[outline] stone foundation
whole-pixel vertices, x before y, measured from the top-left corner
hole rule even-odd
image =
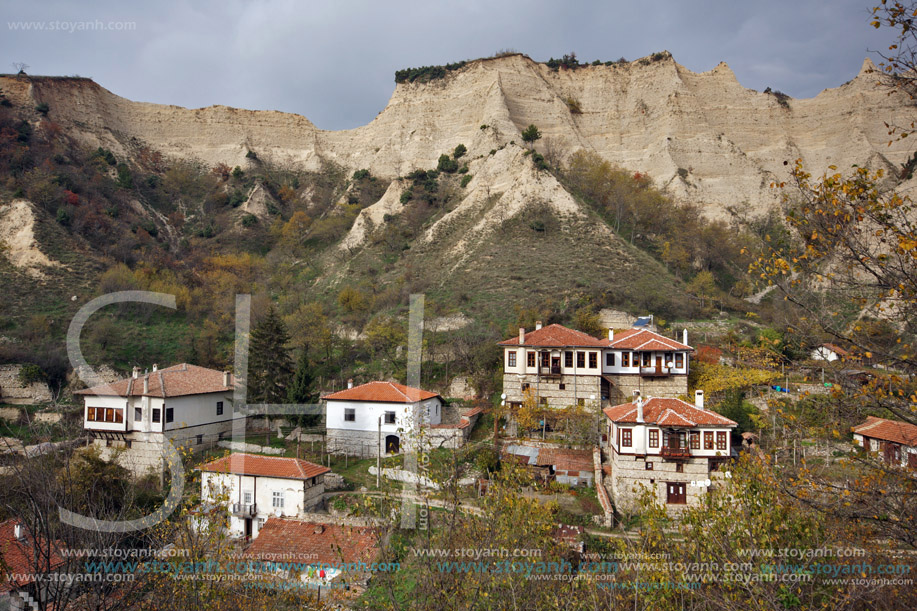
[[[707,458],[690,459],[685,461],[668,461],[659,456],[638,457],[629,455],[620,455],[611,450],[611,476],[605,480],[611,483],[611,494],[615,507],[619,512],[630,513],[638,509],[643,487],[655,491],[656,502],[676,513],[686,507],[699,504],[706,493],[706,487],[689,485],[691,481],[717,480],[723,476],[718,472],[710,472]],[[667,504],[667,489],[665,485],[669,482],[685,482],[686,505]],[[683,472],[676,472],[676,464],[683,463]],[[654,467],[651,471],[646,470],[646,462],[652,462]]]
[[[531,391],[538,401],[545,400],[548,407],[561,409],[576,405],[579,399],[588,404],[594,401],[598,406],[601,402],[601,378],[597,376],[580,376],[566,375],[550,378],[540,377],[533,374],[504,374],[503,391],[507,396],[506,402],[521,403],[524,399],[523,384],[528,384]]]
[[[124,435],[124,440],[107,440],[101,437],[94,438],[92,442],[93,447],[98,448],[103,459],[110,460],[116,458],[118,463],[128,469],[136,478],[151,474],[157,475],[168,470],[162,452],[164,435],[168,436],[179,451],[186,449],[195,453],[215,448],[220,440],[231,439],[233,420],[207,424],[159,433],[130,432]]]
[[[644,399],[651,397],[675,397],[688,394],[688,375],[674,375],[666,377],[650,377],[635,375],[615,375],[605,374],[613,383],[609,395],[610,405],[616,405],[633,401],[633,390],[640,390]]]

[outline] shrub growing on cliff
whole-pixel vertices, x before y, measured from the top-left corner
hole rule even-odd
[[[460,144],[455,147],[453,154],[454,159],[458,159],[462,157],[467,151],[467,149],[464,144]]]
[[[531,145],[536,141],[542,137],[542,135],[538,128],[534,124],[530,124],[522,133],[522,140],[527,143]]]
[[[451,158],[446,154],[442,154],[439,158],[437,168],[440,171],[447,173],[452,173],[456,172],[458,168],[458,164],[455,160]]]

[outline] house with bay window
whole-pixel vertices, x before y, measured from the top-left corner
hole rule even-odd
[[[269,517],[296,517],[323,507],[324,487],[324,475],[331,469],[301,459],[234,453],[201,465],[201,497],[205,502],[225,504],[230,514],[229,530],[231,535],[248,538],[256,538]]]
[[[668,396],[686,394],[690,355],[693,350],[687,343],[687,332],[683,333],[681,342],[646,329],[636,328],[618,332],[609,329],[608,338],[600,338],[557,324],[542,326],[540,321],[532,332],[520,327],[518,336],[499,343],[504,353],[503,392],[510,407],[522,405],[527,392],[543,405],[555,408],[563,408],[574,405],[594,405],[598,408],[620,403],[637,390],[647,395]]]
[[[700,501],[705,493],[729,472],[726,467],[732,456],[731,433],[737,423],[704,407],[703,391],[697,391],[694,405],[675,398],[643,397],[638,391],[631,402],[604,409],[607,459],[611,469],[610,483],[613,501],[619,509],[627,511],[636,507],[642,488],[653,491],[659,503],[675,510]]]
[[[84,399],[83,427],[104,458],[109,459],[117,455],[118,462],[140,477],[150,471],[162,472],[165,466],[162,452],[165,439],[169,439],[174,445],[199,450],[209,447],[215,441],[231,434],[234,420],[246,416],[233,410],[234,377],[230,373],[184,363],[163,369],[153,365],[151,372],[141,374],[139,368],[134,368],[132,376],[118,381],[75,392]]]

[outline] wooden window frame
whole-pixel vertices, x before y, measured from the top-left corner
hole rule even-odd
[[[594,369],[598,367],[598,353],[590,350],[589,355],[589,368]]]
[[[648,446],[651,448],[659,448],[659,429],[652,429],[649,431],[648,442]]]
[[[631,352],[621,352],[621,368],[627,368],[631,367]]]
[[[527,351],[527,367],[532,368],[536,367],[536,353],[533,351]]]
[[[573,351],[564,351],[564,368],[572,369],[574,365],[573,364],[574,362]]]
[[[680,369],[684,368],[684,353],[678,352],[675,355],[675,359],[674,364],[675,368]]]
[[[632,429],[619,429],[621,433],[621,447],[633,448],[633,443],[632,436],[633,432]]]
[[[344,408],[344,422],[355,422],[355,408]]]
[[[224,402],[222,401],[217,401],[216,404],[216,415],[221,416],[219,415],[223,415],[224,407]]]
[[[384,424],[391,425],[396,424],[396,413],[393,411],[385,411],[384,414],[384,418],[383,420]]]
[[[576,367],[582,369],[586,368],[586,360],[585,351],[576,351]]]
[[[691,431],[689,435],[689,445],[690,449],[695,450],[700,450],[700,432],[696,431]]]
[[[720,451],[728,451],[728,444],[727,433],[724,431],[717,431],[716,436],[716,449]]]
[[[515,350],[511,350],[507,352],[507,368],[515,368],[517,360],[517,354]]]
[[[712,431],[704,431],[704,450],[713,450],[715,446],[714,445],[714,437]]]

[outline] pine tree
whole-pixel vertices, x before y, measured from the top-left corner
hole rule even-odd
[[[314,402],[314,395],[312,391],[312,385],[314,381],[311,368],[311,363],[308,357],[308,347],[303,345],[297,364],[293,380],[288,390],[288,402],[292,404],[309,404]],[[315,426],[319,420],[318,415],[301,415],[297,420],[303,426]]]
[[[287,397],[287,390],[293,374],[292,362],[286,347],[289,341],[289,334],[285,325],[272,305],[266,316],[255,327],[251,334],[248,380],[248,403],[284,404]]]

